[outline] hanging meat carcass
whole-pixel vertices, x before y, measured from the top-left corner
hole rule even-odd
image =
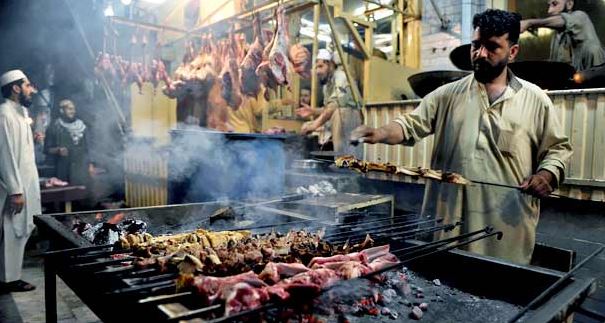
[[[276,10],[275,14],[276,18],[276,26],[274,34],[270,44],[265,48],[263,61],[257,69],[257,74],[261,80],[261,83],[265,85],[265,98],[269,100],[268,89],[276,90],[278,86],[289,86],[290,81],[288,67],[289,62],[288,57],[288,46],[289,42],[287,21],[285,15],[285,7],[281,4]]]
[[[244,95],[255,98],[257,97],[260,91],[260,86],[256,72],[257,68],[260,64],[262,62],[264,46],[260,19],[258,16],[254,16],[253,23],[255,40],[250,47],[240,66],[240,83],[241,91]]]
[[[289,58],[292,64],[294,70],[298,75],[304,79],[308,79],[311,77],[311,73],[312,63],[311,54],[307,48],[300,44],[295,44],[290,47],[289,54]]]
[[[223,67],[219,75],[219,80],[221,81],[222,89],[221,94],[224,99],[232,109],[237,110],[242,102],[241,92],[240,91],[238,57],[240,57],[239,49],[240,49],[237,41],[232,31],[231,30],[229,40],[224,47],[226,54],[226,62],[223,63]]]

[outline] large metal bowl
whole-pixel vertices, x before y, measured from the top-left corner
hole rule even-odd
[[[414,74],[407,78],[413,90],[419,97],[423,97],[434,90],[443,85],[460,79],[470,74],[470,72],[464,71],[431,71]]]

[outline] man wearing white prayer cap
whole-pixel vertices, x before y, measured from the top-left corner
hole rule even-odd
[[[32,290],[36,287],[20,279],[24,252],[26,243],[34,227],[32,215],[41,214],[40,194],[38,174],[35,162],[33,137],[27,108],[32,104],[32,96],[36,91],[24,73],[19,70],[12,70],[0,75],[0,88],[5,101],[0,104],[0,252],[0,293],[19,292]]]
[[[323,88],[323,108],[314,110],[307,106],[297,110],[297,114],[303,117],[310,116],[317,117],[312,121],[304,124],[301,130],[303,135],[313,132],[326,125],[330,127],[331,134],[334,150],[337,154],[342,154],[353,155],[361,159],[362,149],[360,145],[356,147],[348,144],[347,138],[354,129],[361,125],[361,112],[357,107],[353,98],[351,88],[347,80],[346,75],[342,69],[337,67],[333,53],[325,49],[319,49],[316,60],[316,72],[319,80]],[[321,144],[322,138],[319,139]]]

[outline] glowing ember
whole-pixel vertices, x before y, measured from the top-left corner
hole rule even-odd
[[[115,214],[111,219],[106,222],[112,224],[117,224],[121,222],[125,215],[123,212],[122,212]]]

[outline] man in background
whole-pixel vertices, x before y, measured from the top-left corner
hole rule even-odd
[[[94,171],[94,167],[90,159],[88,139],[88,130],[86,124],[80,119],[76,118],[76,108],[74,104],[71,100],[62,100],[59,104],[60,112],[60,116],[52,123],[47,132],[46,139],[44,144],[46,153],[53,162],[55,169],[55,176],[60,179],[68,182],[72,185],[80,185],[89,186],[89,180]]]
[[[0,85],[2,94],[5,100],[0,106],[0,245],[0,293],[32,291],[36,287],[20,279],[24,252],[26,243],[34,227],[32,215],[41,214],[41,202],[38,173],[36,168],[34,152],[34,145],[31,125],[32,121],[26,108],[32,105],[32,96],[36,91],[24,73],[19,70],[11,70],[0,76]]]
[[[323,87],[324,100],[323,109],[319,110],[311,111],[307,113],[308,109],[298,109],[297,114],[301,116],[307,115],[308,116],[319,113],[319,115],[312,121],[303,125],[301,132],[304,135],[317,130],[328,122],[331,122],[331,134],[334,147],[334,151],[338,154],[349,154],[361,157],[361,147],[354,147],[348,144],[348,138],[351,132],[357,127],[362,124],[361,112],[357,107],[352,95],[352,91],[349,85],[344,71],[336,66],[332,53],[325,49],[320,49],[317,56],[316,71],[319,80]]]
[[[551,42],[550,60],[570,63],[578,72],[605,63],[605,51],[602,47],[594,26],[588,15],[584,12],[579,10],[573,10],[574,0],[548,0],[548,17],[540,19],[527,19],[521,21],[521,32],[531,29],[543,27],[553,29],[556,33]]]

